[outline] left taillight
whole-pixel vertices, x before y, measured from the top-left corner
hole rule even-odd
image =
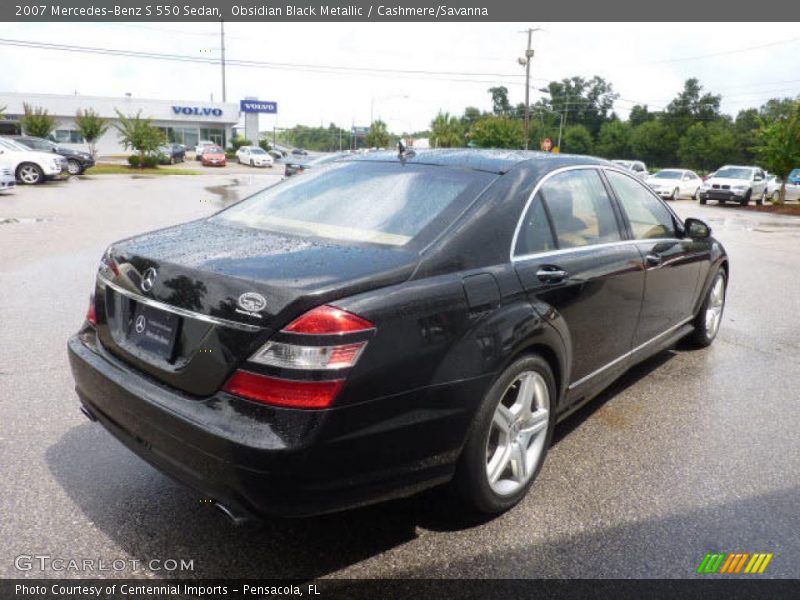
[[[226,392],[267,404],[299,408],[325,408],[331,405],[344,384],[346,374],[359,360],[375,328],[374,324],[359,316],[331,306],[320,306],[306,313],[281,330],[279,339],[270,340],[248,359],[251,369],[246,366],[235,372],[222,389]],[[254,372],[253,368],[269,372]]]
[[[89,303],[86,315],[86,321],[90,323],[92,326],[96,326],[97,322],[96,318],[95,301],[95,297],[93,292],[89,299]]]

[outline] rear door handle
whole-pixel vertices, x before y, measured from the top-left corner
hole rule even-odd
[[[546,266],[539,269],[536,274],[537,277],[540,281],[548,283],[559,283],[568,277],[568,273],[556,266]]]
[[[649,266],[657,266],[661,265],[662,261],[661,255],[654,253],[648,253],[645,257],[645,263]]]

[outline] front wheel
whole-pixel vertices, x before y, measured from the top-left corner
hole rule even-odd
[[[44,180],[44,172],[39,166],[33,163],[22,163],[17,169],[16,178],[24,184],[34,185],[42,183]]]
[[[760,196],[758,198],[756,202],[756,205],[760,206],[764,204],[765,200],[766,200],[767,194],[767,193],[765,189]]]
[[[751,190],[748,190],[745,194],[743,198],[740,202],[741,207],[742,206],[746,206],[748,205],[751,198]]]
[[[76,160],[70,158],[67,162],[67,170],[70,175],[79,175],[82,171],[80,163]]]
[[[676,202],[679,198],[680,194],[679,188],[675,188],[673,191],[671,199]]]
[[[726,298],[726,275],[724,270],[720,269],[715,276],[700,310],[694,320],[695,330],[690,338],[697,347],[708,347],[714,340],[718,332],[722,317]]]
[[[486,514],[498,514],[511,508],[524,497],[542,466],[550,443],[555,422],[556,394],[555,378],[548,363],[538,355],[527,355],[517,360],[504,371],[487,392],[477,412],[457,467],[454,482],[457,493],[468,508]]]
[[[693,200],[700,200],[700,188],[697,188],[692,197]]]

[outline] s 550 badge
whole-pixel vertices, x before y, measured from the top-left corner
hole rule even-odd
[[[237,302],[239,307],[236,312],[259,318],[263,317],[260,313],[266,306],[266,299],[260,294],[253,292],[247,292],[240,295]]]

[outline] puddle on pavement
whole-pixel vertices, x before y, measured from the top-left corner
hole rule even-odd
[[[245,196],[239,188],[245,187],[250,188],[247,193],[257,191],[252,188],[262,179],[251,176],[244,176],[232,179],[230,183],[205,187],[204,189],[215,196],[210,201],[214,204],[221,206],[227,206],[238,201]],[[269,187],[269,185],[264,185],[263,188]]]
[[[32,224],[36,223],[52,221],[52,219],[50,218],[18,217],[12,217],[8,218],[0,218],[0,225],[13,224]]]

